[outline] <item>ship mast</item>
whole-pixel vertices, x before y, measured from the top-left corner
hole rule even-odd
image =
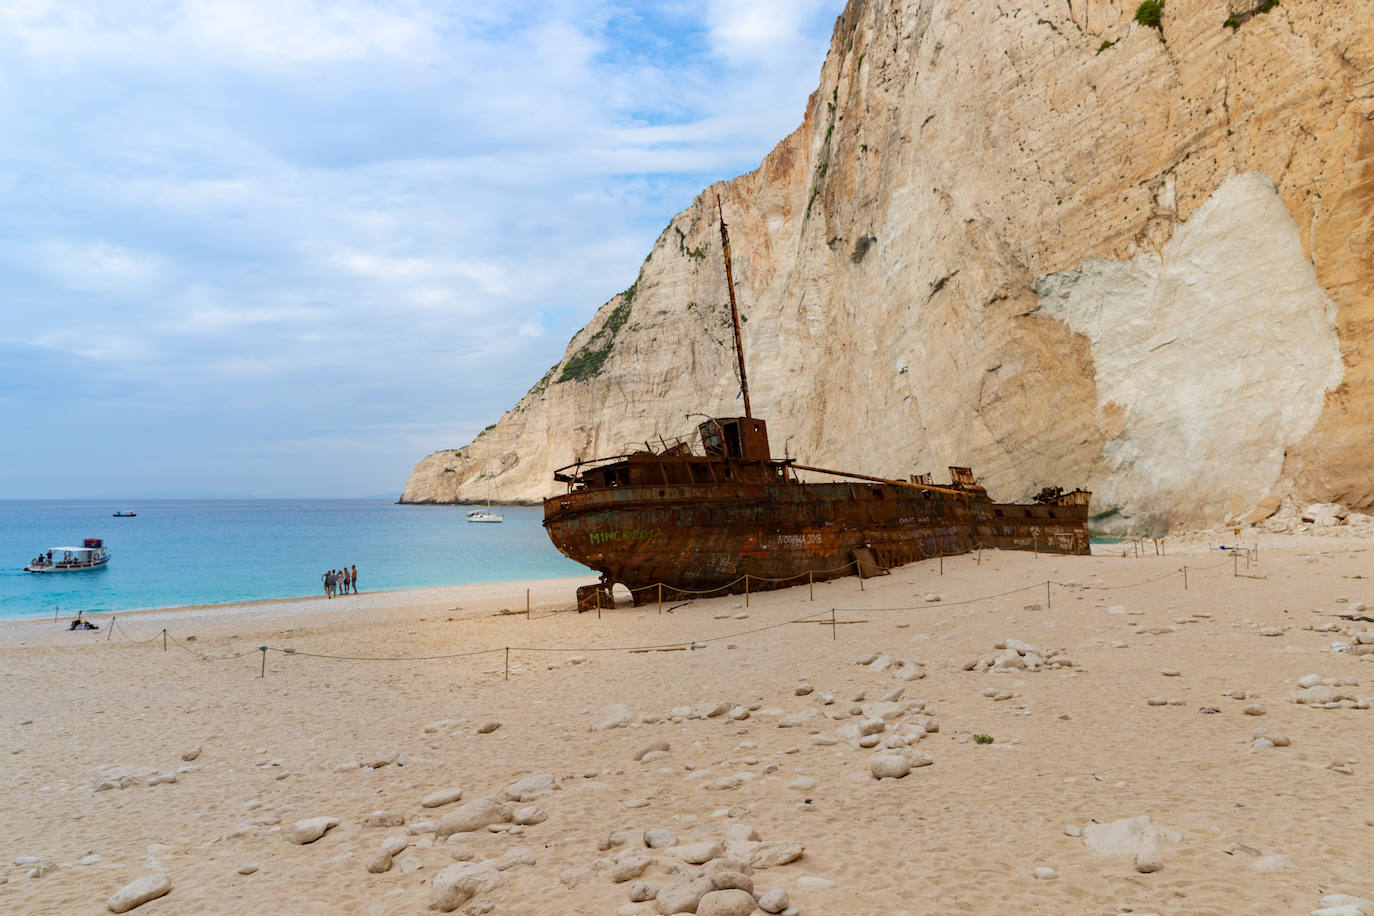
[[[746,417],[752,417],[740,327],[740,323],[733,282],[729,240],[719,195],[715,194],[719,218],[725,269],[738,363],[740,383]]]

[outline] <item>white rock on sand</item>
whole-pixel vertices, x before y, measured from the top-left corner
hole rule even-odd
[[[282,833],[291,844],[304,845],[312,843],[324,836],[326,832],[341,823],[340,819],[332,817],[317,817],[297,821]]]
[[[748,892],[738,889],[727,889],[725,890],[714,890],[704,895],[699,902],[695,911],[698,916],[750,916],[755,910],[755,899]]]
[[[628,726],[633,720],[633,713],[627,705],[618,703],[606,706],[597,714],[593,722],[588,728],[592,731],[601,731]]]
[[[441,912],[450,912],[467,903],[476,896],[490,891],[504,884],[506,880],[504,874],[486,863],[458,862],[443,869],[434,876],[430,894],[429,908]]]
[[[554,790],[555,779],[551,774],[543,773],[537,773],[522,778],[510,784],[505,791],[506,798],[512,801],[520,802],[531,801]]]
[[[383,841],[379,850],[364,866],[369,873],[379,874],[391,870],[393,857],[413,845],[413,841],[406,837],[392,837]]]
[[[670,849],[671,854],[691,864],[700,865],[723,855],[724,851],[719,843],[712,841],[703,841],[694,843],[678,845]]]
[[[714,889],[710,880],[704,877],[689,877],[684,875],[676,878],[660,889],[656,897],[658,912],[665,915],[683,913],[695,913],[702,898]]]
[[[428,808],[433,808],[445,806],[461,799],[463,794],[463,789],[459,787],[450,787],[432,792],[421,800],[421,807]]]
[[[482,797],[462,805],[458,808],[444,814],[436,824],[435,831],[437,837],[443,838],[453,834],[481,830],[490,824],[508,822],[514,812],[508,804],[494,798]]]
[[[677,837],[672,831],[665,828],[656,828],[644,831],[643,838],[644,845],[650,848],[664,848],[676,846],[679,842]]]
[[[1181,841],[1181,835],[1153,824],[1147,816],[1138,816],[1101,824],[1091,824],[1083,827],[1083,839],[1085,847],[1093,854],[1107,856],[1133,856],[1136,870],[1145,874],[1160,870],[1164,864],[1164,852]]]
[[[781,913],[789,907],[790,901],[786,890],[782,888],[774,888],[764,893],[757,898],[757,906],[766,913],[775,914]]]
[[[135,879],[113,894],[107,901],[107,907],[112,913],[122,914],[169,893],[172,888],[170,878],[164,874],[156,874]]]

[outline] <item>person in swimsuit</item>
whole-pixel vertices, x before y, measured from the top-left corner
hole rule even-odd
[[[354,594],[357,595],[357,572],[356,565],[351,566],[351,582]]]

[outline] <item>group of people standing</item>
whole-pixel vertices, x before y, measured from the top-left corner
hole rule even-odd
[[[352,594],[357,594],[357,569],[354,565],[337,570],[330,570],[322,575],[325,593],[328,598],[332,598],[338,595],[348,595],[351,588]]]

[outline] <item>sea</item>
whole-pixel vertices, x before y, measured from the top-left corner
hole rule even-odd
[[[67,500],[0,501],[0,620],[215,604],[323,595],[321,575],[329,569],[357,566],[359,591],[366,592],[585,575],[590,571],[556,551],[543,528],[541,507],[501,507],[504,523],[480,524],[466,522],[467,506],[398,505],[387,499],[342,499],[338,500],[149,500],[130,502]],[[79,546],[87,537],[102,538],[113,559],[102,568],[65,573],[35,574],[22,571],[32,558],[52,547]],[[115,511],[137,512],[133,518],[113,518]]]

